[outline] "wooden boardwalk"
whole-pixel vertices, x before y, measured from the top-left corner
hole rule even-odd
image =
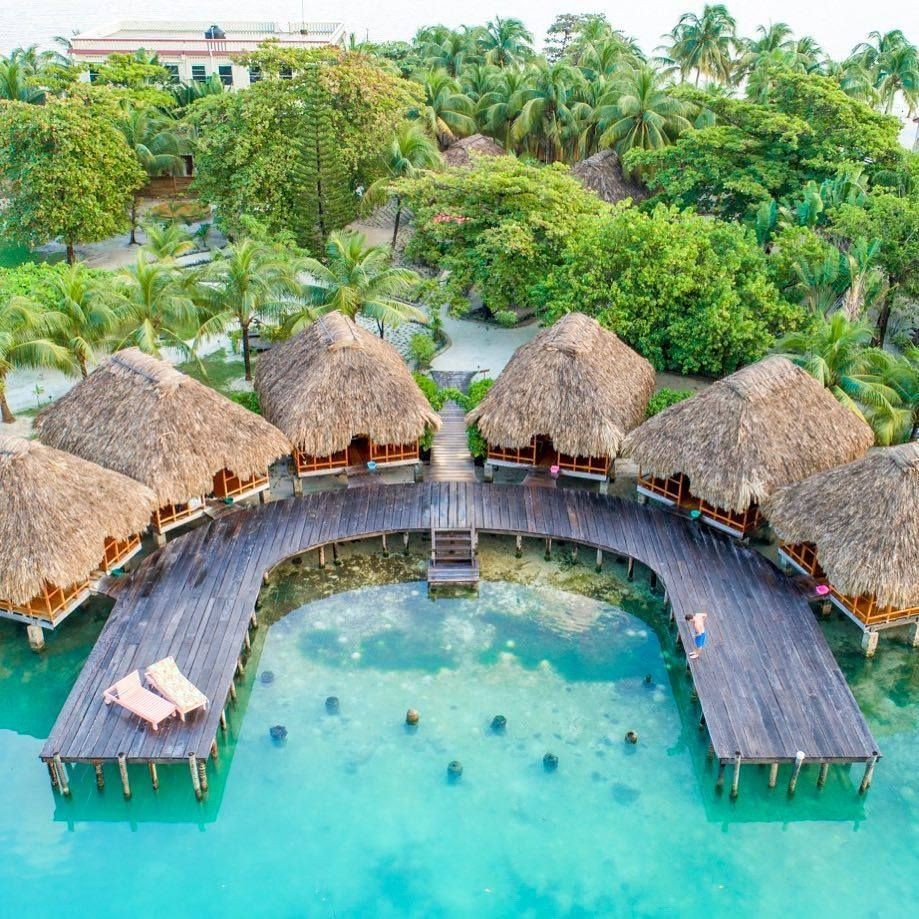
[[[40,755],[47,762],[116,762],[176,763],[195,756],[201,769],[218,735],[219,723],[265,572],[292,555],[335,542],[390,533],[472,528],[480,532],[562,539],[634,559],[654,570],[666,589],[684,644],[691,643],[683,614],[704,608],[708,611],[709,643],[699,660],[688,661],[714,751],[721,763],[786,763],[803,751],[805,763],[874,762],[878,747],[804,597],[766,559],[683,518],[635,503],[577,490],[431,482],[318,493],[239,511],[184,535],[147,559],[119,592],[115,606]],[[213,702],[208,712],[166,725],[157,733],[140,729],[137,719],[102,703],[102,689],[129,672],[169,654]]]
[[[428,479],[434,482],[476,482],[474,461],[468,449],[467,434],[463,410],[452,400],[446,403],[440,413],[442,427],[436,434],[433,441]]]

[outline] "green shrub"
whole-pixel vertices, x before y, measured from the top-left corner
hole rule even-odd
[[[258,394],[254,392],[245,391],[232,393],[230,397],[236,403],[257,414],[260,414],[260,404]]]
[[[437,350],[437,346],[432,336],[425,332],[420,332],[412,335],[409,345],[409,351],[417,369],[423,370],[428,368]]]
[[[467,412],[479,404],[490,389],[494,382],[492,378],[483,378],[472,383],[466,395],[464,408]]]
[[[474,458],[483,459],[487,456],[487,442],[479,430],[477,425],[472,425],[467,430],[467,441],[469,452]]]
[[[652,417],[662,411],[666,408],[692,396],[694,393],[690,390],[675,390],[667,388],[664,388],[654,393],[650,399],[647,407],[646,416],[648,418]]]
[[[482,400],[490,389],[494,382],[492,378],[483,378],[471,384],[464,400],[463,408],[467,412],[476,407]],[[469,452],[474,458],[483,459],[487,456],[487,442],[479,430],[477,425],[473,424],[467,430],[467,441]]]
[[[440,411],[445,401],[443,397],[442,392],[433,379],[425,374],[416,371],[413,374],[413,378],[435,411]]]
[[[493,314],[493,318],[496,323],[501,326],[507,328],[513,327],[517,322],[517,316],[512,310],[500,310]]]

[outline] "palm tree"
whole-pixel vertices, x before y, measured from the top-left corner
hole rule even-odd
[[[181,275],[167,263],[149,262],[141,249],[136,263],[124,270],[116,280],[112,296],[112,303],[116,318],[115,350],[133,346],[148,354],[159,357],[161,347],[173,347],[190,356],[194,350],[187,343],[195,334],[199,326],[199,311],[194,300],[200,295],[195,275],[188,273]]]
[[[0,58],[0,99],[5,100],[39,104],[44,102],[46,92],[29,81],[34,74],[25,64],[16,58]]]
[[[369,186],[363,199],[369,207],[384,202],[389,196],[392,182],[398,179],[413,178],[424,170],[441,169],[442,160],[436,143],[426,134],[417,122],[406,122],[401,125],[389,146],[380,158],[380,168],[384,175]],[[402,199],[398,193],[395,197],[396,210],[391,247],[395,253],[402,212]]]
[[[510,138],[547,163],[558,160],[563,154],[567,144],[577,132],[579,121],[574,107],[584,105],[578,102],[574,90],[584,80],[579,71],[565,63],[536,65],[527,72],[529,76],[523,87],[515,93],[509,103],[519,111],[511,127]]]
[[[504,145],[509,152],[513,146],[510,134],[512,124],[520,113],[521,98],[520,91],[528,85],[528,71],[511,68],[506,68],[497,72],[492,88],[478,100],[477,110],[479,122],[484,132],[501,141]]]
[[[194,250],[196,244],[191,234],[184,228],[173,222],[167,223],[150,222],[144,226],[147,240],[142,249],[159,262],[174,262],[177,258]]]
[[[277,318],[282,311],[299,292],[298,263],[272,246],[249,239],[243,239],[221,252],[205,270],[200,299],[205,317],[199,329],[199,338],[205,338],[238,326],[241,331],[242,349],[246,380],[252,380],[251,365],[250,333],[253,322],[265,318]]]
[[[61,327],[62,317],[55,312],[42,307],[24,297],[17,296],[9,299],[0,298],[0,417],[3,423],[10,424],[16,420],[6,398],[6,378],[11,369],[27,367],[52,367],[68,371],[72,366],[72,359],[66,348],[53,339]]]
[[[45,306],[61,317],[59,327],[53,334],[54,340],[67,349],[83,378],[88,377],[88,365],[94,361],[96,352],[108,340],[116,322],[116,316],[111,303],[111,288],[100,278],[95,276],[81,264],[73,264],[52,275],[47,282],[47,293],[43,298]]]
[[[458,78],[468,64],[475,63],[478,56],[476,43],[480,30],[464,26],[459,30],[450,30],[443,27],[435,27],[428,31],[428,36],[420,39],[421,33],[416,38],[422,56],[428,69],[441,69],[454,78]]]
[[[698,85],[702,75],[726,83],[730,78],[733,65],[731,51],[736,39],[736,22],[723,4],[705,5],[701,17],[693,13],[686,13],[681,16],[676,26],[667,37],[671,39],[667,55],[678,67],[683,79],[695,70],[695,84]]]
[[[600,146],[613,147],[621,156],[632,149],[659,149],[672,143],[681,132],[692,127],[686,116],[686,105],[673,95],[653,68],[645,66],[624,74],[611,91],[610,95],[596,111],[596,117],[601,131]]]
[[[533,54],[532,47],[533,37],[520,19],[496,16],[493,21],[489,21],[479,35],[477,44],[488,62],[502,67],[528,60]]]
[[[184,161],[181,155],[186,149],[185,141],[179,132],[176,123],[145,108],[136,108],[129,103],[125,103],[116,124],[142,167],[150,178],[162,175],[181,175],[184,170]],[[132,200],[130,244],[136,244],[137,214],[139,199],[136,194]]]
[[[893,30],[883,34],[877,31],[870,33],[868,41],[860,44],[853,49],[851,58],[871,75],[885,112],[890,112],[898,92],[902,92],[911,112],[919,100],[919,54],[916,47],[909,41],[901,30]]]
[[[444,70],[430,70],[414,77],[421,85],[424,96],[424,104],[417,114],[431,135],[436,137],[442,148],[446,148],[459,136],[465,136],[475,132],[474,103],[468,96],[461,92],[457,81]]]
[[[911,347],[902,356],[879,349],[872,349],[869,359],[871,368],[868,378],[880,386],[887,397],[878,405],[871,405],[866,408],[866,414],[875,434],[877,444],[883,446],[908,442],[914,439],[919,431],[919,348]]]
[[[418,275],[409,269],[392,266],[388,246],[367,246],[363,234],[347,231],[333,231],[327,242],[327,265],[315,259],[304,259],[303,268],[309,277],[302,289],[304,308],[290,315],[284,323],[284,330],[292,335],[311,322],[319,315],[337,310],[354,320],[360,314],[377,322],[380,338],[384,337],[386,324],[397,325],[407,321],[427,323],[427,317],[421,310],[397,298],[408,293],[418,281]]]

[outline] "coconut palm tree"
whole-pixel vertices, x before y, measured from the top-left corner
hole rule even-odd
[[[190,252],[195,249],[195,241],[191,234],[184,228],[173,222],[167,223],[149,222],[144,227],[147,240],[142,249],[158,262],[174,262],[177,258]]]
[[[577,101],[576,89],[584,79],[579,71],[566,63],[533,65],[527,72],[528,78],[523,87],[516,92],[509,103],[519,111],[510,129],[511,139],[548,164],[563,157],[566,145],[577,132],[579,121],[575,107],[583,105]]]
[[[184,161],[181,155],[188,148],[176,123],[164,116],[158,115],[148,108],[137,108],[129,103],[125,103],[115,123],[149,177],[165,175],[181,175],[184,170]],[[130,244],[137,244],[136,232],[139,197],[135,195],[132,202]]]
[[[529,78],[527,71],[513,68],[506,68],[499,71],[490,90],[478,100],[477,111],[479,123],[484,132],[500,141],[509,152],[513,146],[510,134],[512,124],[520,113],[521,97],[520,91],[527,87]]]
[[[389,246],[367,246],[363,234],[347,231],[335,231],[328,236],[326,264],[315,259],[305,259],[302,266],[309,279],[303,284],[301,296],[305,307],[287,316],[283,330],[293,335],[321,314],[337,310],[354,320],[361,314],[376,321],[380,337],[384,337],[386,325],[398,325],[408,321],[427,323],[427,317],[421,310],[397,298],[408,293],[419,279],[417,274],[409,269],[392,266]]]
[[[701,17],[693,13],[683,13],[675,27],[669,34],[670,43],[667,47],[667,57],[674,62],[684,80],[690,73],[695,72],[695,84],[699,85],[700,77],[705,76],[717,81],[728,82],[731,76],[733,64],[731,51],[736,42],[736,22],[723,4],[710,5],[706,4]]]
[[[476,41],[482,29],[473,27],[464,26],[457,30],[451,30],[441,26],[421,31],[416,35],[416,43],[428,69],[442,69],[454,78],[458,78],[466,66],[481,60]]]
[[[919,431],[919,348],[911,347],[903,354],[895,354],[879,349],[872,349],[869,357],[870,371],[867,378],[881,387],[886,397],[880,404],[866,406],[866,416],[875,433],[876,443],[882,446],[908,442],[914,439]]]
[[[108,341],[116,323],[116,316],[112,307],[110,286],[100,277],[94,275],[80,263],[69,266],[50,276],[42,300],[45,307],[60,317],[59,324],[53,335],[55,341],[67,349],[83,378],[87,378],[89,365],[94,361],[96,352]]]
[[[460,90],[458,82],[444,70],[436,69],[417,74],[414,79],[421,85],[425,101],[416,114],[432,136],[436,137],[443,150],[459,137],[466,136],[475,132],[476,128],[474,116],[475,106],[472,100]]]
[[[487,62],[503,67],[529,60],[533,55],[532,45],[533,37],[520,19],[496,16],[494,20],[488,22],[478,37],[477,44]]]
[[[190,273],[180,274],[169,264],[149,261],[142,249],[135,264],[125,269],[115,281],[111,300],[116,318],[116,331],[113,338],[116,350],[133,346],[148,354],[159,357],[161,348],[173,347],[191,357],[195,350],[186,343],[193,338],[199,326],[199,312],[195,300],[199,296],[196,277]]]
[[[897,95],[901,93],[908,107],[908,116],[911,117],[919,102],[919,55],[915,46],[903,46],[881,56],[876,67],[876,86],[885,113],[891,113]]]
[[[0,298],[0,417],[3,423],[10,424],[16,420],[6,398],[6,382],[9,372],[15,368],[38,367],[51,367],[67,371],[73,367],[72,359],[66,348],[55,340],[54,336],[61,328],[63,316],[20,295],[8,299]]]
[[[440,169],[443,164],[437,145],[423,130],[417,122],[406,122],[399,127],[391,143],[380,158],[379,166],[383,176],[370,185],[365,194],[364,199],[367,206],[377,206],[389,198],[392,182],[398,179],[413,178],[422,171]],[[395,197],[396,209],[391,247],[395,253],[402,212],[402,198],[398,193]]]
[[[658,73],[651,67],[645,66],[626,73],[614,83],[610,93],[596,110],[596,119],[602,133],[599,140],[600,146],[613,147],[621,156],[632,149],[659,149],[672,143],[681,132],[690,128],[686,105],[673,95]]]
[[[249,239],[243,239],[219,253],[205,269],[198,299],[204,318],[198,333],[199,340],[237,327],[241,330],[242,350],[246,380],[251,380],[251,362],[250,333],[253,322],[265,318],[278,318],[282,312],[299,293],[298,269],[300,264],[272,246]]]
[[[31,82],[35,72],[31,70],[24,63],[13,57],[8,58],[0,58],[0,100],[15,101],[37,104],[43,103],[45,97],[45,91]]]

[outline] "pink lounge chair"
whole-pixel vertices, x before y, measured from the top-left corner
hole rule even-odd
[[[114,702],[149,723],[154,731],[158,730],[159,724],[176,713],[176,705],[143,687],[138,669],[137,669],[105,690],[103,696],[105,704],[109,705]]]
[[[174,705],[182,721],[186,720],[185,715],[198,709],[207,710],[208,698],[181,673],[173,657],[170,656],[150,665],[144,672],[148,683],[162,696]]]

